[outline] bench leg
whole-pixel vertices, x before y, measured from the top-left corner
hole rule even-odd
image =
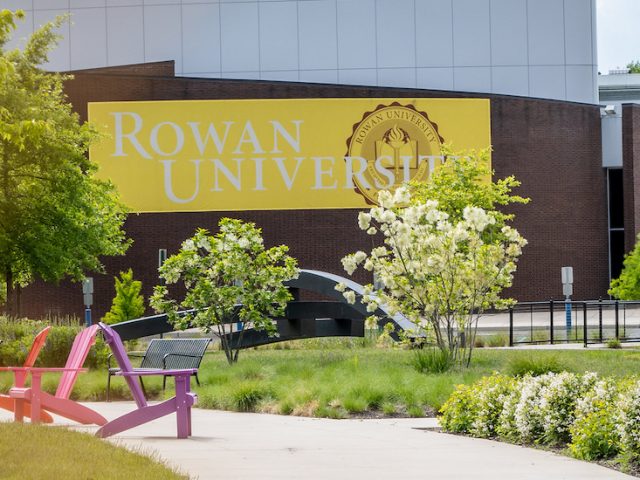
[[[109,402],[110,402],[110,389],[111,377],[111,373],[109,370],[108,373],[107,386],[106,401]]]

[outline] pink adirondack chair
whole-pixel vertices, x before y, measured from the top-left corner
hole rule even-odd
[[[14,374],[14,387],[24,387],[28,369],[33,367],[51,329],[51,327],[47,326],[35,336],[29,352],[22,367],[0,367],[0,371],[12,371]],[[15,401],[9,395],[0,395],[0,408],[14,412]],[[52,417],[46,412],[42,412],[41,417],[41,422],[50,423],[53,421]],[[31,416],[31,409],[26,407],[24,414],[29,417]]]
[[[41,421],[45,410],[84,424],[91,424],[104,425],[108,420],[93,410],[69,399],[72,390],[79,373],[87,370],[82,368],[91,347],[95,342],[95,338],[98,328],[97,324],[82,330],[76,337],[64,368],[30,368],[26,371],[31,377],[31,387],[20,387],[16,386],[10,389],[9,395],[15,402],[15,412],[14,416],[16,421],[22,422],[26,409],[30,407],[32,423],[37,423]],[[42,375],[50,372],[63,372],[55,396],[41,390],[41,383]]]
[[[121,371],[116,374],[124,377],[130,389],[138,408],[105,424],[96,432],[96,436],[104,438],[152,421],[175,412],[177,417],[177,438],[188,438],[191,434],[191,408],[197,400],[196,394],[190,391],[190,379],[197,369],[164,370],[160,369],[133,369],[119,335],[106,324],[100,323],[106,342],[110,347]],[[163,375],[175,377],[175,396],[158,404],[149,405],[139,384],[135,379],[139,376]]]

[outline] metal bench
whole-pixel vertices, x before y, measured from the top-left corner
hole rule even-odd
[[[149,344],[146,351],[142,353],[130,352],[129,356],[142,358],[141,364],[137,369],[141,370],[160,369],[198,369],[211,338],[202,338],[196,339],[190,338],[186,339],[153,339]],[[107,402],[110,400],[110,389],[111,377],[121,370],[120,369],[111,367],[111,355],[108,356]],[[167,376],[163,376],[163,392],[165,389]],[[194,374],[198,387],[200,384],[196,370]],[[144,392],[144,385],[140,376],[139,379]]]

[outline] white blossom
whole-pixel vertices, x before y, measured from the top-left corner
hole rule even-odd
[[[343,291],[343,295],[346,300],[349,304],[354,304],[356,299],[355,293],[353,290],[349,290],[344,292]]]

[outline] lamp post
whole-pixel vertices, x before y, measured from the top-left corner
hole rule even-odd
[[[561,277],[563,288],[563,295],[565,295],[565,316],[566,322],[567,342],[569,339],[569,337],[572,326],[572,319],[571,296],[573,293],[573,268],[569,266],[561,268]]]
[[[85,324],[88,328],[92,323],[91,312],[91,308],[93,301],[93,294],[94,290],[92,277],[87,277],[82,281],[83,294],[85,309]]]

